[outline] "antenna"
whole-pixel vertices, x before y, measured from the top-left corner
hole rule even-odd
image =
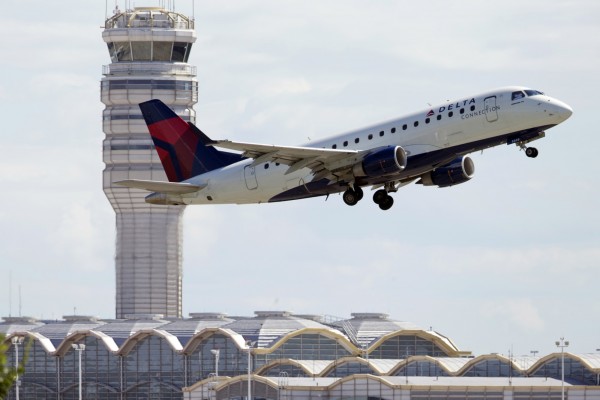
[[[12,315],[11,312],[12,314],[12,270],[10,270],[9,273],[9,317],[13,316]]]

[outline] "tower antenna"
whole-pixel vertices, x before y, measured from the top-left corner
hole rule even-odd
[[[10,270],[9,273],[9,317],[13,316],[12,315],[12,270]]]

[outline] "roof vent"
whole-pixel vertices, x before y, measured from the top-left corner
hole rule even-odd
[[[255,315],[258,317],[288,317],[292,315],[292,313],[288,311],[255,311]]]
[[[10,317],[2,317],[2,320],[6,323],[12,324],[17,323],[34,323],[38,322],[36,318],[26,316],[16,317],[8,316]]]
[[[71,322],[78,322],[82,321],[89,322],[98,322],[98,317],[81,315],[66,315],[62,317],[64,321]]]
[[[387,320],[389,316],[388,314],[382,313],[351,313],[351,316],[356,319],[378,319]]]
[[[201,320],[225,320],[227,316],[228,315],[223,313],[209,312],[204,312],[200,313],[189,313],[189,317],[192,319]]]

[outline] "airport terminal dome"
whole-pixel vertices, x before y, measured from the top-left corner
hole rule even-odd
[[[256,311],[254,316],[230,316],[217,312],[191,313],[190,318],[182,319],[165,318],[161,315],[149,314],[128,315],[126,319],[103,319],[96,317],[80,315],[69,315],[60,320],[39,321],[29,317],[5,317],[0,324],[0,332],[8,336],[15,335],[33,334],[52,344],[45,349],[50,353],[54,352],[63,342],[76,334],[94,333],[108,338],[115,344],[110,346],[111,350],[122,351],[129,339],[142,333],[160,334],[173,340],[173,348],[181,351],[195,336],[211,334],[218,331],[232,338],[240,348],[245,348],[249,345],[257,349],[275,349],[291,338],[304,334],[320,335],[336,341],[351,354],[357,354],[368,348],[378,346],[385,341],[396,336],[410,335],[441,347],[446,356],[457,356],[470,353],[461,351],[446,337],[436,332],[423,330],[413,323],[397,321],[382,313],[354,313],[350,319],[322,315],[294,314],[288,311]]]

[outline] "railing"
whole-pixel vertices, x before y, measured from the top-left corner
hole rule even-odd
[[[177,75],[196,76],[197,67],[186,64],[158,64],[149,62],[147,63],[115,63],[108,65],[104,65],[102,71],[102,75],[109,76],[131,75],[133,74],[138,75],[142,74],[155,75]]]
[[[194,29],[194,19],[189,18],[182,14],[159,8],[145,8],[141,7],[133,10],[127,10],[123,12],[118,11],[115,15],[105,21],[105,29],[132,28],[145,28],[168,29]]]

